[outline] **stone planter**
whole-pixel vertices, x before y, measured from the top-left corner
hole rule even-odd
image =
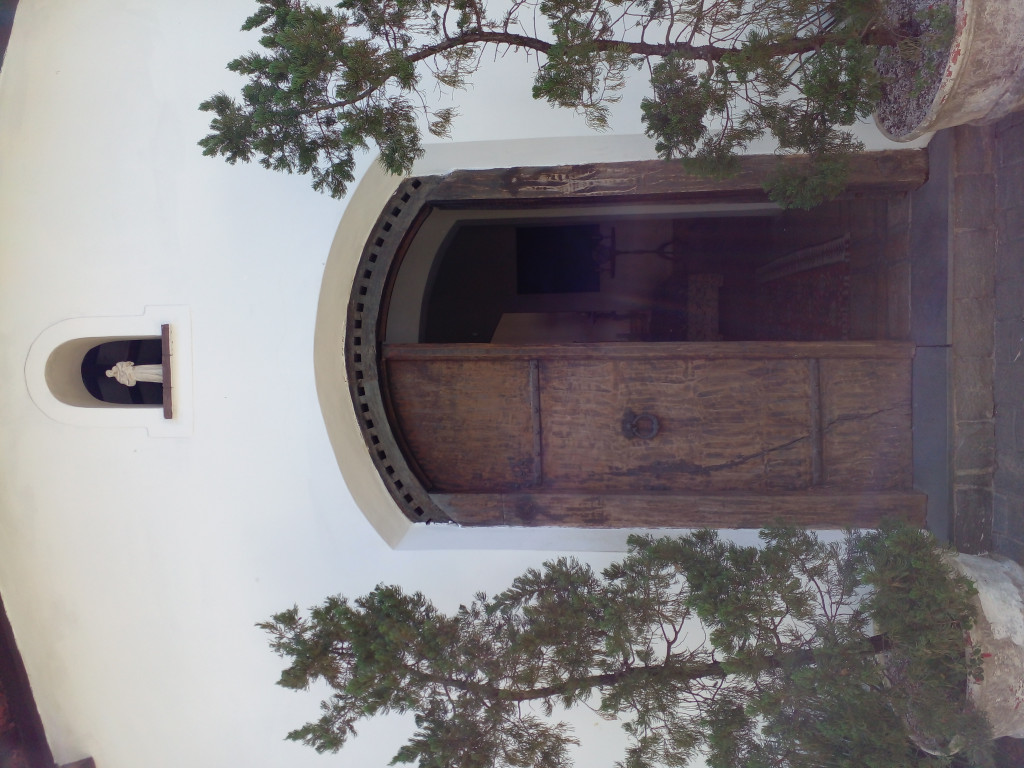
[[[991,122],[1024,107],[1024,3],[1019,0],[956,0],[955,31],[937,92],[921,118],[911,126],[879,115],[888,112],[885,95],[875,117],[878,128],[893,141],[910,141],[930,132],[966,123],[984,123]]]
[[[977,707],[988,716],[996,737],[1007,736],[1024,739],[1024,568],[1010,560],[996,556],[976,556],[959,554],[952,560],[955,567],[974,582],[979,592],[975,599],[979,607],[977,624],[970,632],[969,641],[979,646],[984,654],[984,681],[969,683],[969,695]]]
[[[967,681],[967,694],[977,708],[988,717],[995,738],[1004,737],[1024,738],[1024,603],[1024,568],[1012,561],[998,556],[976,556],[964,554],[951,554],[944,557],[954,570],[963,574],[977,586],[978,594],[973,599],[977,612],[977,623],[967,636],[967,653],[974,644],[982,649],[984,678],[981,682]],[[938,756],[948,756],[958,752],[964,747],[964,739],[956,733],[926,731],[920,727],[911,710],[903,714],[909,737],[924,752]],[[881,653],[876,657],[882,667],[885,684],[912,687],[898,666],[893,665],[888,653]]]

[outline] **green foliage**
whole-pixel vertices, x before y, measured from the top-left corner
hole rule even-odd
[[[887,677],[894,687],[897,711],[939,751],[953,747],[967,752],[976,766],[992,764],[984,748],[991,736],[983,717],[966,700],[966,679],[982,680],[982,650],[974,645],[965,653],[964,638],[977,616],[970,598],[978,592],[966,577],[953,571],[929,537],[916,530],[888,525],[880,530],[864,535],[856,545],[864,558],[859,567],[862,581],[873,589],[863,605],[887,640]]]
[[[785,169],[774,174],[769,178],[766,187],[771,199],[788,208],[811,209],[824,200],[831,199],[841,192],[845,186],[847,174],[847,154],[838,154],[834,156],[819,157],[809,161],[804,168]]]
[[[693,172],[721,176],[735,172],[737,154],[764,135],[774,137],[781,153],[808,156],[803,169],[772,181],[768,191],[784,204],[808,207],[836,194],[844,188],[848,155],[863,149],[844,128],[870,113],[879,93],[873,62],[879,45],[914,45],[918,40],[883,29],[878,0],[522,0],[492,18],[483,0],[346,0],[325,9],[300,0],[257,0],[258,10],[243,24],[243,30],[261,30],[262,53],[245,54],[227,66],[247,78],[238,101],[222,92],[199,105],[212,114],[211,133],[199,142],[207,156],[223,156],[229,163],[257,161],[274,170],[310,174],[314,188],[341,198],[352,180],[356,153],[375,145],[387,170],[406,174],[422,153],[421,132],[448,136],[456,110],[431,107],[425,76],[444,89],[463,88],[473,75],[485,50],[518,49],[539,57],[532,96],[581,113],[590,127],[603,130],[631,69],[647,68],[652,90],[641,106],[645,129],[663,158],[686,158]]]
[[[652,98],[646,98],[641,102],[642,117],[649,135],[656,138],[655,149],[663,157],[687,157],[695,151],[699,142],[708,132],[703,117],[710,108],[711,96],[707,77],[697,77],[694,73],[697,65],[692,61],[677,55],[669,55],[652,68],[651,83],[654,94]]]
[[[414,713],[417,731],[392,760],[428,768],[568,768],[575,737],[554,717],[559,708],[586,706],[622,724],[630,743],[619,767],[686,766],[700,753],[712,768],[905,768],[950,762],[918,751],[907,732],[958,734],[975,765],[985,765],[985,723],[963,700],[966,678],[979,675],[978,656],[964,660],[964,630],[971,625],[970,585],[945,569],[933,540],[918,531],[894,525],[838,543],[824,543],[811,533],[786,528],[763,530],[761,546],[738,546],[704,530],[679,538],[632,537],[628,555],[599,573],[568,557],[526,571],[496,597],[481,594],[450,617],[441,613],[422,595],[383,585],[353,602],[334,596],[305,616],[293,607],[263,624],[274,650],[289,661],[279,684],[300,690],[321,681],[331,690],[320,719],[288,735],[321,751],[338,751],[353,734],[358,720],[393,711]],[[870,621],[887,632],[888,665],[879,667]]]
[[[314,188],[341,198],[352,179],[356,153],[372,142],[379,148],[381,164],[393,173],[402,173],[423,153],[416,113],[408,96],[416,93],[418,78],[414,64],[402,51],[412,43],[408,35],[391,36],[387,47],[372,39],[349,36],[354,24],[378,35],[407,23],[415,4],[404,1],[377,5],[356,0],[338,4],[352,14],[286,0],[257,0],[261,8],[243,24],[243,31],[263,27],[260,43],[268,54],[247,54],[229,62],[228,69],[249,77],[238,102],[222,92],[200,104],[200,110],[215,113],[210,125],[213,132],[199,142],[206,156],[222,155],[230,163],[257,159],[263,166],[272,170],[310,174]],[[441,114],[436,122],[438,130],[444,132],[452,116]]]

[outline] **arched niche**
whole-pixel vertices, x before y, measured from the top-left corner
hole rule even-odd
[[[153,306],[138,316],[85,317],[62,320],[42,332],[30,348],[25,367],[26,382],[31,398],[42,411],[55,420],[79,426],[106,427],[143,427],[153,436],[180,436],[190,434],[192,429],[191,358],[191,324],[187,306]],[[149,348],[145,363],[156,363],[157,349],[165,371],[157,402],[136,404],[105,401],[93,396],[83,378],[83,363],[94,349],[111,344],[111,350],[139,350],[139,341]],[[148,399],[157,400],[155,390]]]
[[[162,407],[166,418],[171,418],[173,413],[173,401],[171,387],[164,387],[163,381],[137,380],[134,385],[126,386],[110,375],[117,362],[129,361],[135,366],[146,366],[150,371],[159,367],[161,378],[165,369],[170,374],[171,363],[170,356],[163,353],[168,346],[162,336],[139,339],[122,339],[105,341],[89,349],[83,357],[80,368],[82,381],[92,397],[97,400],[122,407]],[[161,331],[169,336],[169,327],[164,327]]]
[[[412,436],[393,386],[395,365],[412,360],[421,367],[405,379],[422,378],[424,362],[465,357],[516,360],[527,383],[545,366],[543,350],[484,345],[453,350],[420,343],[424,296],[428,295],[435,265],[431,255],[452,232],[452,218],[559,217],[579,218],[611,205],[619,215],[632,206],[665,206],[677,211],[704,209],[706,215],[769,209],[760,184],[780,163],[797,162],[773,157],[747,157],[738,176],[724,181],[690,177],[677,165],[659,162],[609,163],[574,166],[463,171],[405,180],[384,204],[359,256],[345,248],[355,267],[348,307],[341,308],[329,262],[318,314],[316,353],[318,391],[330,435],[345,472],[339,437],[354,417],[378,480],[410,522],[457,522],[463,525],[678,528],[711,523],[732,527],[757,527],[766,515],[817,528],[872,523],[878,516],[894,512],[918,520],[923,514],[925,500],[906,486],[906,476],[870,490],[827,487],[821,456],[829,447],[809,433],[798,439],[818,445],[805,458],[807,481],[798,494],[766,493],[760,488],[713,498],[690,492],[629,493],[614,488],[611,493],[524,489],[538,472],[537,458],[515,462],[514,476],[492,493],[440,486],[423,466],[414,444],[437,444],[438,434]],[[795,359],[808,395],[830,378],[830,371],[865,361],[895,360],[880,367],[900,371],[900,419],[909,426],[909,361],[914,351],[907,344],[864,343],[825,348],[753,347],[618,350],[619,357],[676,360],[744,360],[755,368]],[[915,188],[926,178],[926,158],[916,150],[865,154],[854,163],[849,195],[883,195]],[[808,431],[821,433],[831,428],[808,398]],[[353,409],[346,412],[330,382],[347,380]],[[561,502],[561,512],[535,506],[538,495]],[[580,357],[582,347],[563,347],[555,357]],[[909,434],[900,434],[900,463],[905,463]],[[529,412],[531,398],[529,382],[521,399]],[[725,508],[741,512],[726,520],[719,516]],[[632,505],[642,513],[631,517],[622,513]],[[453,387],[459,376],[435,384]],[[462,455],[475,453],[470,445]]]
[[[53,396],[64,404],[85,408],[159,407],[165,410],[165,418],[171,418],[173,411],[170,386],[149,382],[139,382],[132,387],[124,386],[104,374],[117,361],[129,360],[136,364],[164,364],[170,379],[170,355],[164,355],[164,349],[169,350],[170,327],[164,325],[161,335],[142,337],[112,337],[72,339],[58,346],[50,355],[46,363],[46,382]]]

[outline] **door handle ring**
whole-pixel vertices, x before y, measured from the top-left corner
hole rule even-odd
[[[648,440],[654,438],[660,430],[660,421],[654,414],[645,412],[637,414],[627,409],[622,418],[622,430],[625,437],[632,439],[641,439]]]

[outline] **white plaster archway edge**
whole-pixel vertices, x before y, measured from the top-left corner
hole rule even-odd
[[[33,342],[26,357],[25,370],[26,385],[32,400],[45,414],[56,421],[82,427],[123,427],[145,428],[151,437],[185,437],[193,433],[192,348],[191,318],[188,306],[170,305],[166,306],[147,306],[142,314],[127,316],[105,316],[68,318],[48,327]],[[49,363],[51,379],[55,374],[51,361],[60,348],[80,343],[82,354],[96,344],[111,340],[159,336],[163,324],[168,324],[172,361],[171,370],[174,413],[172,419],[165,419],[161,408],[120,407],[98,402],[92,407],[82,407],[64,402],[55,395],[47,371]]]
[[[396,549],[506,549],[580,551],[624,551],[630,533],[657,533],[648,529],[588,529],[553,527],[461,527],[455,524],[437,525],[414,524],[405,517],[388,492],[371,459],[351,402],[344,356],[348,304],[362,250],[378,217],[401,181],[374,163],[351,193],[327,258],[318,304],[314,341],[314,368],[317,393],[325,425],[339,468],[356,505],[387,544]],[[452,145],[431,146],[414,170],[417,176],[463,169],[553,164],[652,159],[650,143],[637,136],[604,136],[571,139],[526,140],[514,142],[475,142]],[[735,530],[726,535],[742,543],[756,543],[756,531]]]

